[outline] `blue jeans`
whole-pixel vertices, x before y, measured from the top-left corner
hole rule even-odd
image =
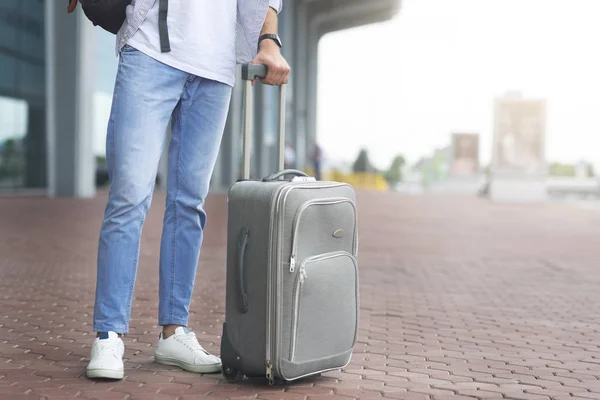
[[[203,206],[220,146],[229,106],[231,87],[222,83],[194,76],[161,63],[127,45],[121,53],[107,133],[106,153],[110,183],[110,191],[99,239],[96,292],[93,329],[97,332],[112,331],[123,334],[128,332],[132,301],[137,271],[142,227],[151,202],[159,161],[162,153],[169,121],[172,117],[172,138],[169,148],[166,206],[161,240],[159,274],[159,325],[188,325],[189,309],[206,220],[206,215]]]

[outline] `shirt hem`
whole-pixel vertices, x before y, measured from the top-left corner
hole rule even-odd
[[[127,44],[157,61],[176,69],[202,78],[217,81],[225,84],[231,87],[233,87],[235,83],[235,73],[229,78],[219,74],[200,68],[196,68],[184,63],[180,63],[175,60],[162,58],[157,51],[144,45],[143,44],[132,39],[129,39]]]

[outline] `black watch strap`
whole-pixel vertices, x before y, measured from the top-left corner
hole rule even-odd
[[[274,34],[264,34],[259,37],[258,44],[259,48],[261,42],[266,39],[271,39],[276,42],[276,43],[280,48],[282,47],[282,43],[281,40],[278,35]]]

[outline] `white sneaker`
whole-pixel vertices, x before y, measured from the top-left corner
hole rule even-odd
[[[221,362],[220,358],[210,354],[200,345],[194,333],[182,327],[178,327],[173,335],[164,340],[162,333],[160,334],[157,348],[155,352],[155,361],[161,364],[176,366],[188,371],[200,373],[213,373],[221,371]]]
[[[124,346],[122,339],[118,337],[118,334],[114,332],[110,332],[102,334],[94,340],[91,352],[91,359],[86,370],[86,377],[91,378],[124,379],[124,366],[123,362]]]

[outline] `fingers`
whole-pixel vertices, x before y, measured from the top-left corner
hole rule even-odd
[[[278,86],[288,82],[290,72],[290,68],[286,61],[281,56],[280,59],[275,62],[267,63],[268,71],[266,78],[262,79],[261,82],[268,85]]]
[[[278,86],[288,82],[289,76],[291,70],[286,60],[279,54],[271,56],[272,55],[265,56],[260,54],[251,62],[254,64],[263,64],[267,66],[267,74],[265,78],[260,78],[261,83],[273,86]]]
[[[275,63],[271,62],[267,63],[266,63],[268,70],[267,76],[261,80],[262,83],[268,85],[277,85],[279,72],[279,69]]]
[[[261,79],[261,83],[268,85],[275,85],[275,78],[277,74],[275,67],[272,63],[267,63],[268,72],[266,77]]]
[[[277,66],[276,72],[277,70],[275,81],[275,85],[281,85],[287,83],[289,76],[290,72],[290,68],[286,61],[281,56],[281,64]]]

